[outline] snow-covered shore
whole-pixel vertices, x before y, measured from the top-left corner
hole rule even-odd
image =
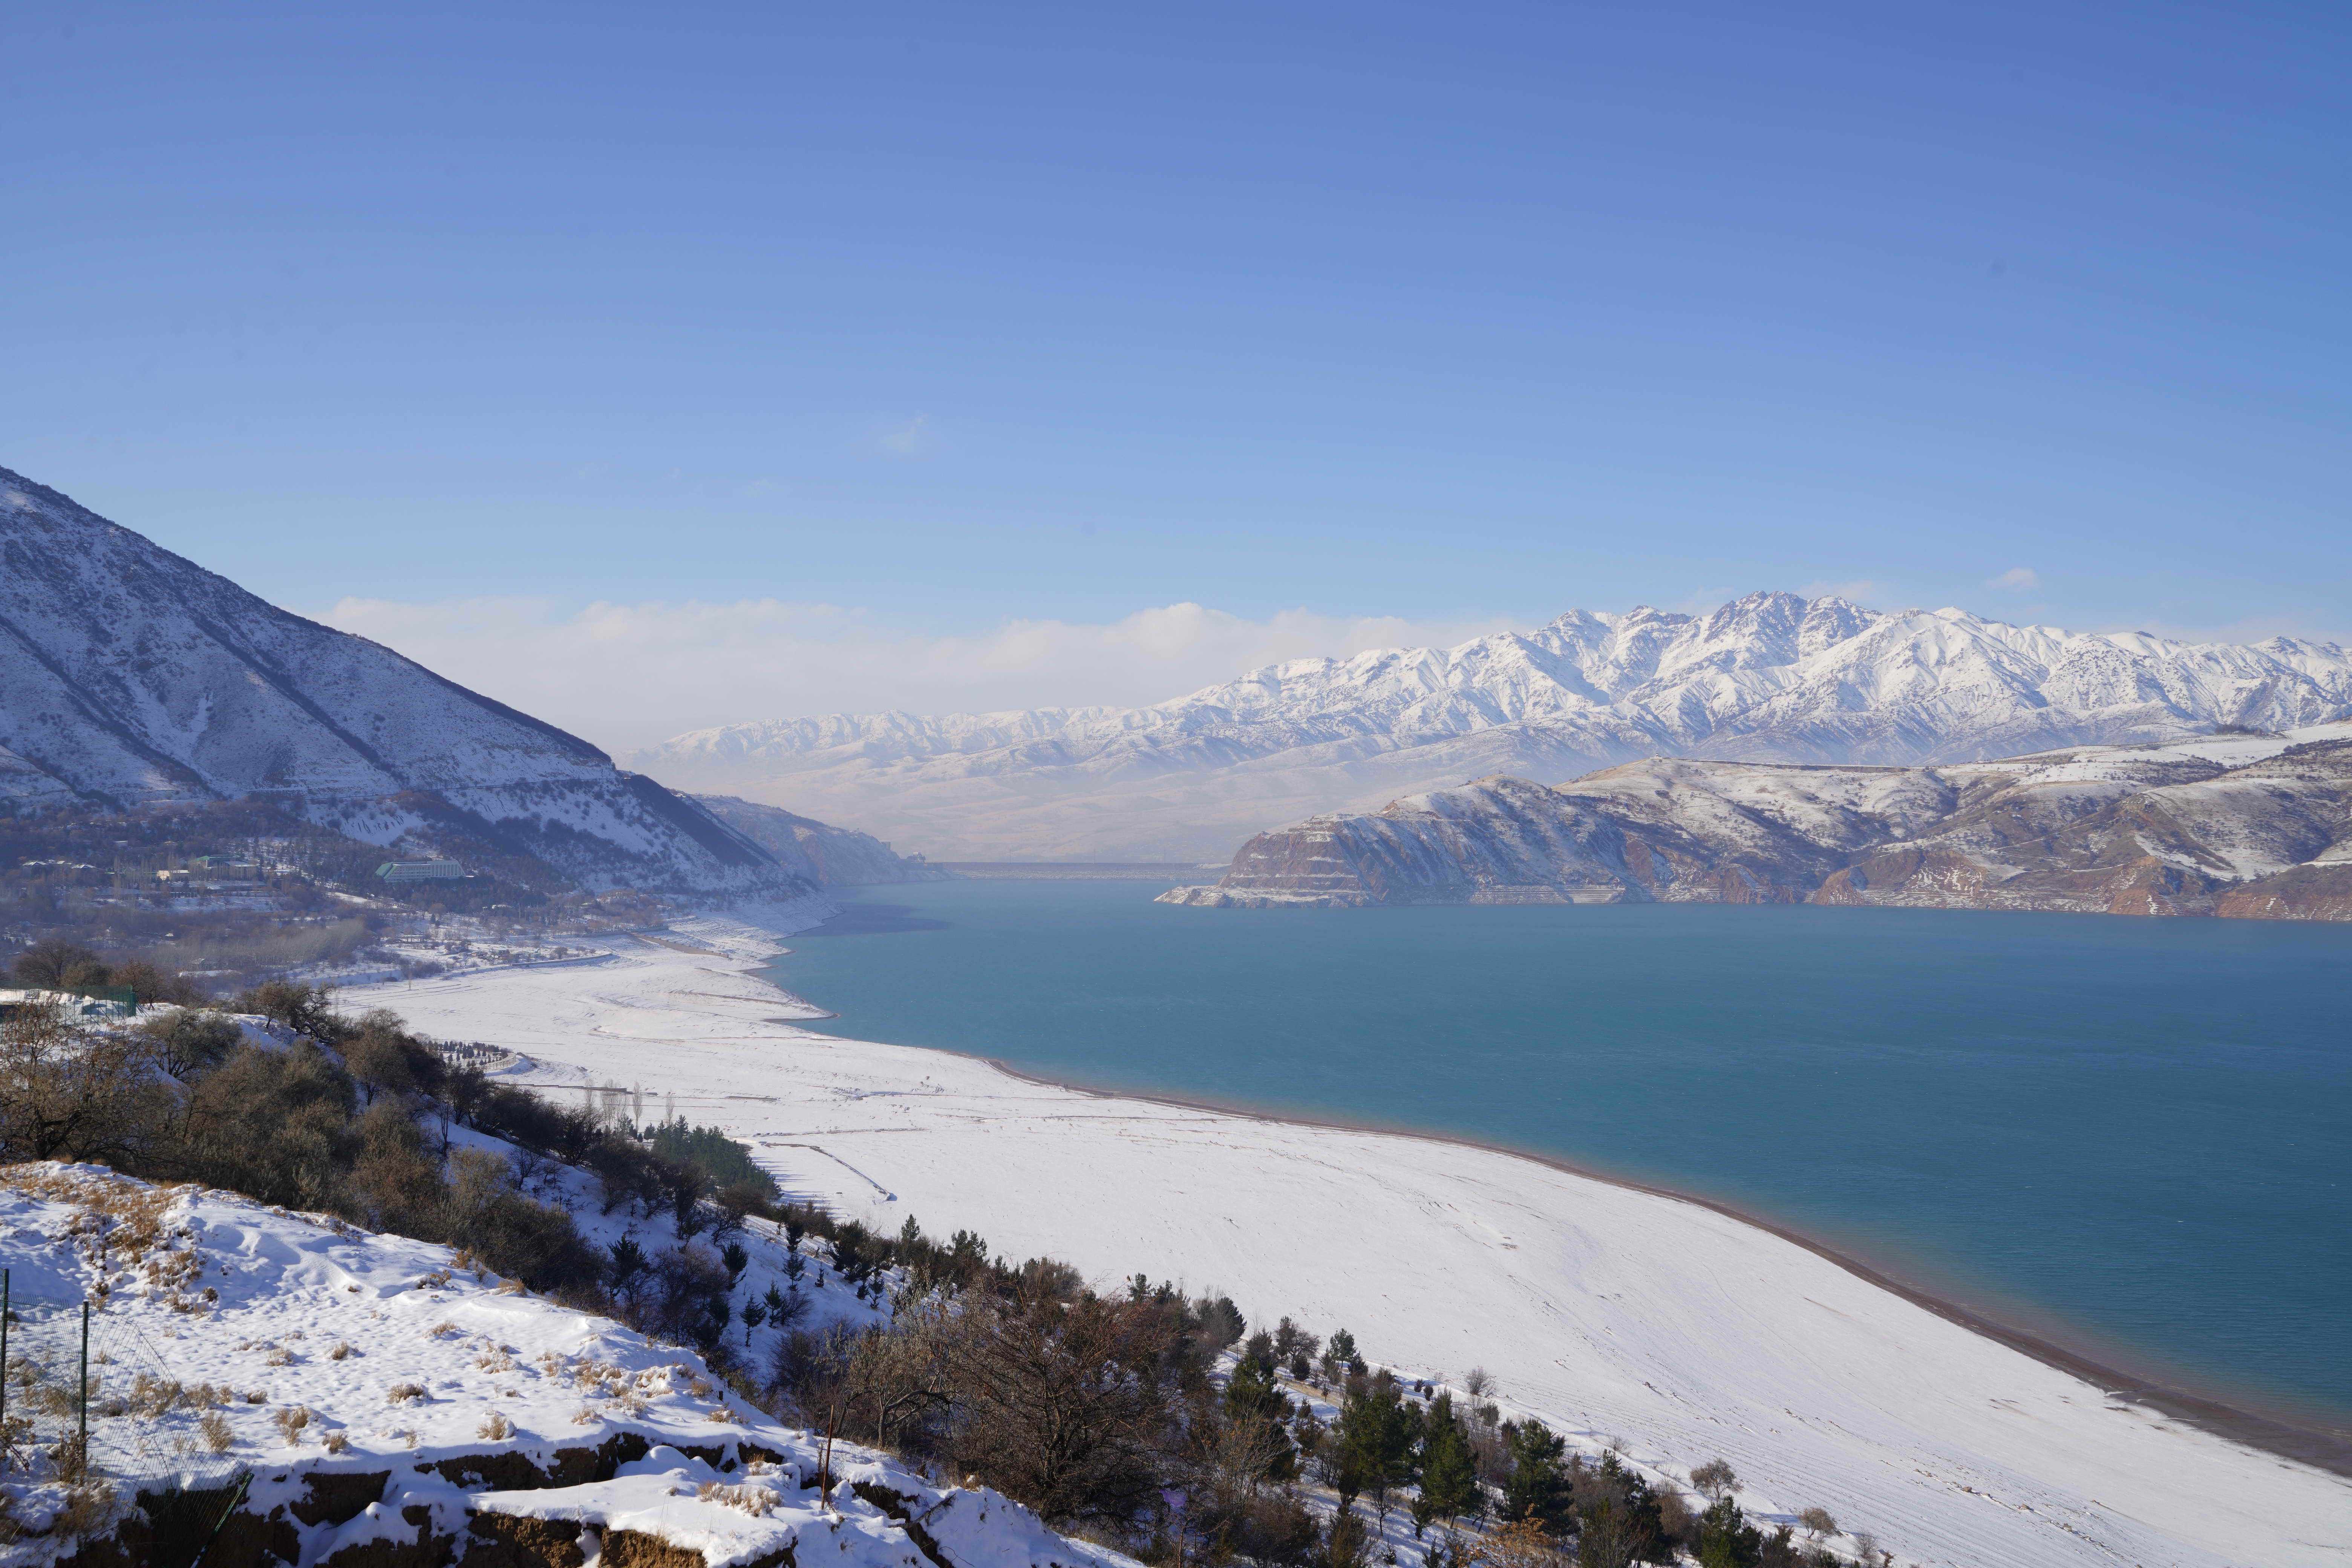
[[[492,972],[352,993],[353,1004],[390,1005],[425,1033],[506,1045],[534,1058],[531,1082],[637,1084],[751,1142],[785,1186],[892,1231],[911,1213],[935,1235],[969,1226],[1008,1257],[1055,1254],[1107,1280],[1139,1270],[1229,1292],[1254,1319],[1288,1312],[1315,1332],[1348,1326],[1375,1358],[1417,1374],[1452,1376],[1479,1363],[1498,1376],[1509,1404],[1674,1473],[1719,1454],[1738,1468],[1750,1511],[1788,1514],[1814,1504],[1872,1531],[1903,1561],[1969,1565],[2352,1565],[2352,1481],[2248,1447],[2110,1396],[2078,1377],[1966,1329],[1798,1244],[1711,1209],[1474,1146],[1097,1096],[1026,1079],[951,1053],[844,1041],[792,1026],[820,1012],[745,972],[775,950],[775,931],[712,919],[679,929],[665,945],[627,942],[602,966]]]

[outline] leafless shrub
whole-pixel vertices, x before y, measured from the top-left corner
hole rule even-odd
[[[1507,1522],[1490,1534],[1480,1549],[1479,1557],[1492,1568],[1565,1568],[1570,1560],[1537,1520],[1529,1519]]]

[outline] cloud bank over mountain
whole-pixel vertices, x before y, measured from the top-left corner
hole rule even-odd
[[[616,749],[649,746],[686,730],[761,717],[876,709],[948,712],[1076,704],[1136,706],[1227,679],[1235,670],[1305,658],[1340,657],[1402,644],[1452,643],[1507,628],[1509,620],[1417,621],[1393,616],[1336,616],[1294,608],[1255,619],[1188,602],[1149,607],[1108,623],[1016,617],[970,634],[928,634],[894,626],[869,611],[771,597],[717,602],[599,603],[568,611],[545,599],[497,596],[417,604],[347,596],[317,618],[385,645],[451,678]]]

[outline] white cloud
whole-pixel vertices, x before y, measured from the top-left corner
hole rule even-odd
[[[1988,580],[1986,587],[2012,592],[2029,592],[2038,588],[2041,584],[2038,574],[2030,568],[2021,566],[2010,569]]]
[[[911,458],[926,455],[932,446],[929,416],[925,414],[918,414],[906,423],[885,430],[876,437],[875,447],[883,456],[894,458]]]
[[[493,597],[421,603],[345,598],[319,618],[390,647],[448,678],[622,752],[691,730],[745,720],[894,709],[929,712],[1100,704],[1138,706],[1184,694],[1272,662],[1399,646],[1445,646],[1511,626],[1507,620],[1426,624],[1392,617],[1336,617],[1291,609],[1257,621],[1188,602],[1150,608],[1106,624],[1013,619],[974,635],[934,635],[886,625],[861,610],[783,601],[600,603],[569,611],[541,598]]]
[[[1825,597],[1843,598],[1867,606],[1889,596],[1892,591],[1887,584],[1873,579],[1856,579],[1843,581],[1815,581],[1802,585],[1797,592],[1807,599]]]

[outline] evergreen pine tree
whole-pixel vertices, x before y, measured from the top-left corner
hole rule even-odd
[[[1558,1534],[1565,1530],[1570,1519],[1570,1502],[1564,1468],[1565,1442],[1540,1421],[1531,1419],[1507,1429],[1507,1450],[1512,1468],[1504,1488],[1503,1514],[1508,1520],[1534,1519],[1547,1530]]]
[[[1340,1489],[1371,1493],[1383,1514],[1391,1489],[1412,1481],[1422,1426],[1418,1410],[1403,1402],[1394,1380],[1385,1373],[1349,1387],[1335,1428],[1340,1474],[1346,1479]]]
[[[1237,1423],[1262,1423],[1269,1439],[1268,1459],[1261,1479],[1280,1482],[1294,1479],[1297,1468],[1297,1454],[1284,1423],[1290,1413],[1290,1403],[1275,1384],[1271,1370],[1248,1357],[1238,1363],[1226,1389],[1226,1405],[1232,1419]]]
[[[1741,1510],[1729,1495],[1721,1496],[1701,1515],[1699,1558],[1701,1568],[1758,1568],[1762,1553],[1763,1537],[1757,1528],[1747,1523]]]
[[[1476,1479],[1475,1458],[1466,1433],[1454,1416],[1450,1394],[1441,1394],[1432,1405],[1424,1420],[1420,1458],[1420,1490],[1412,1512],[1417,1535],[1433,1521],[1451,1521],[1465,1515],[1475,1518],[1484,1512],[1484,1499]]]

